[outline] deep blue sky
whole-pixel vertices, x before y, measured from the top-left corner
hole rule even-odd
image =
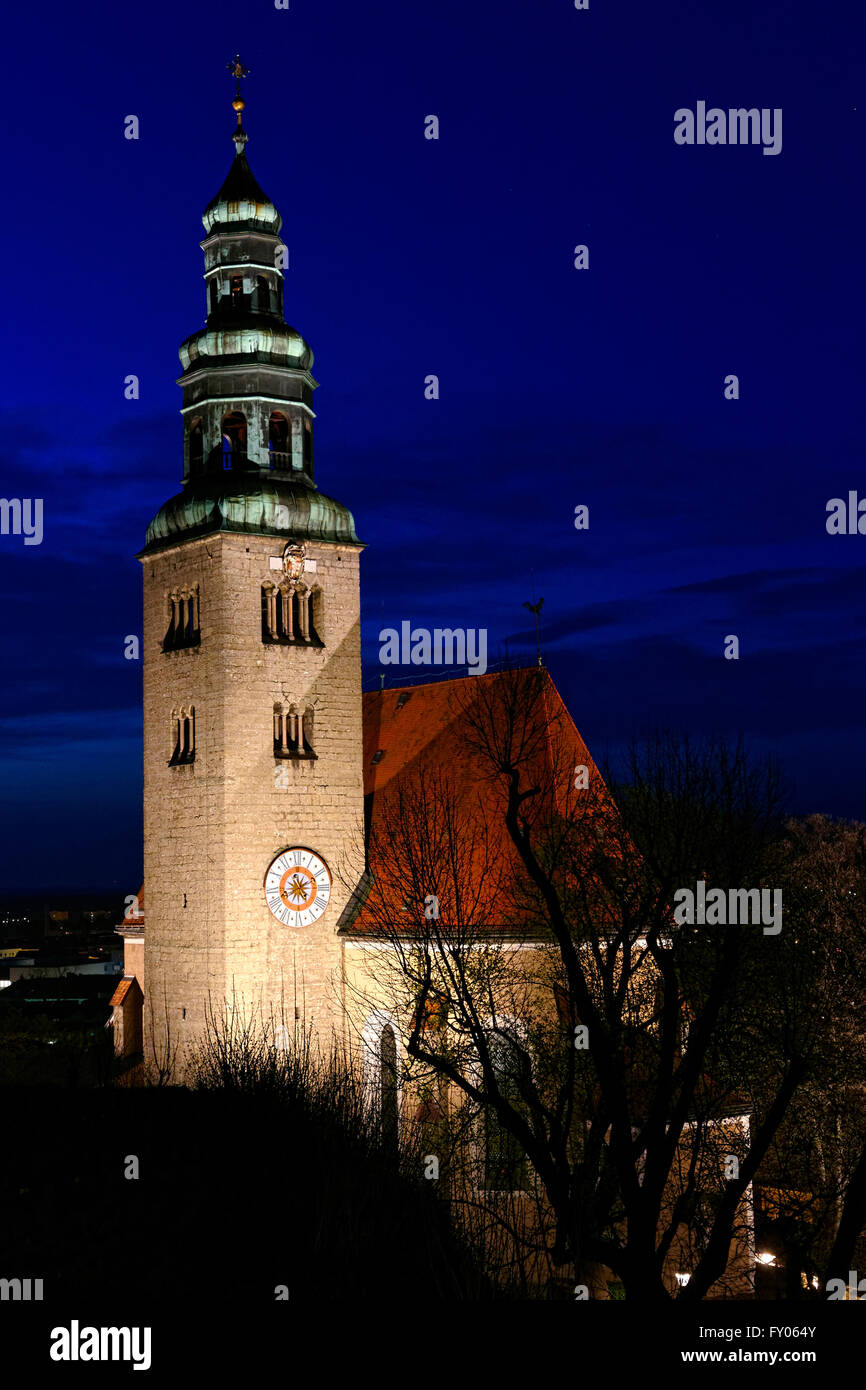
[[[864,31],[857,7],[801,0],[708,0],[692,5],[591,0],[588,13],[563,0],[349,3],[293,0],[287,13],[262,0],[65,6],[52,0],[8,13],[4,37],[4,347],[0,495],[45,498],[45,541],[38,547],[0,536],[2,650],[0,891],[71,887],[137,889],[141,869],[140,664],[123,660],[123,636],[140,632],[140,549],[148,519],[178,487],[182,470],[178,344],[204,321],[200,212],[224,179],[233,154],[229,58],[238,48],[252,73],[246,85],[249,163],[282,214],[290,254],[285,313],[315,350],[318,486],[351,507],[367,549],[362,560],[365,684],[376,685],[379,628],[401,623],[488,628],[492,654],[535,657],[526,599],[542,594],[545,660],[597,759],[644,726],[744,734],[754,751],[774,750],[793,785],[792,809],[865,818],[866,538],[826,535],[826,500],[866,486],[864,462]],[[716,106],[782,107],[783,153],[772,158],[751,147],[677,147],[673,111],[703,99]],[[590,271],[572,269],[574,244],[590,245]],[[740,662],[722,659],[725,634],[740,635]],[[140,375],[141,400],[123,400],[123,377]],[[723,400],[723,377],[740,375],[741,400]],[[575,504],[590,505],[590,532],[573,529]],[[426,374],[440,375],[441,400],[424,401]],[[427,114],[441,117],[440,141],[422,138]],[[123,139],[123,118],[139,115],[141,140]]]

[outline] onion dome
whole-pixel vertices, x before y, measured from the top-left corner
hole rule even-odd
[[[340,503],[324,495],[307,482],[276,478],[255,470],[248,473],[229,472],[207,476],[191,481],[183,491],[164,504],[149,525],[143,555],[190,538],[222,531],[276,536],[284,540],[317,540],[359,545],[352,513]]]
[[[249,74],[237,56],[228,66],[235,76],[237,83],[236,96],[232,104],[237,116],[237,127],[232,136],[236,152],[231,168],[220,190],[208,204],[202,216],[203,225],[208,234],[219,228],[234,230],[259,230],[277,235],[282,224],[281,216],[274,205],[258,184],[252,172],[245,153],[248,136],[242,126],[242,113],[245,107],[240,85],[242,78]]]
[[[202,222],[208,234],[218,229],[245,230],[256,229],[276,235],[282,224],[282,218],[273,204],[261,188],[253,175],[246,156],[242,150],[236,155],[223,185],[207,206],[202,216]]]
[[[295,329],[285,324],[257,321],[201,329],[188,337],[180,346],[179,354],[185,373],[202,359],[254,357],[256,361],[271,362],[304,370],[312,369],[314,357],[312,349]]]

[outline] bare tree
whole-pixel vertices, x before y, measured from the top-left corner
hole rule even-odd
[[[809,1072],[773,1145],[766,1167],[783,1196],[774,1224],[786,1245],[787,1293],[790,1298],[841,1275],[845,1281],[866,1222],[866,1073],[863,1060],[866,1037],[866,917],[866,826],[814,815],[787,823],[778,851],[784,861],[792,900],[799,903],[795,933],[789,935],[782,960],[788,989],[797,979],[806,994],[815,1037]]]
[[[412,1071],[421,1086],[442,1080],[450,1112],[482,1128],[508,1167],[524,1160],[528,1196],[538,1204],[532,1231],[542,1230],[553,1267],[598,1286],[597,1270],[607,1268],[629,1297],[694,1300],[724,1290],[737,1251],[741,1278],[750,1279],[751,1187],[825,1040],[813,1010],[811,958],[799,938],[815,930],[824,909],[796,889],[783,848],[780,787],[771,765],[753,766],[742,747],[659,738],[631,750],[623,777],[604,783],[543,670],[523,670],[465,682],[458,706],[462,745],[456,765],[440,765],[435,748],[382,792],[371,823],[364,928],[389,947],[376,954],[368,994],[386,992],[402,1013]],[[679,893],[702,885],[751,904],[756,889],[784,893],[784,928],[680,921],[672,908]],[[686,1287],[674,1288],[670,1268],[686,1263]]]
[[[165,1086],[170,1084],[176,1068],[178,1049],[177,1043],[172,1041],[170,1012],[168,1007],[167,992],[164,988],[163,996],[164,1036],[161,1043],[157,1046],[155,1023],[153,995],[148,991],[148,1004],[150,1020],[150,1040],[153,1065],[150,1073],[155,1085]]]

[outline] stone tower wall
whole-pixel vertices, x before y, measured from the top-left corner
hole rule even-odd
[[[227,1001],[241,1015],[312,1023],[321,1036],[343,1028],[339,999],[340,942],[335,930],[361,868],[363,815],[359,579],[359,548],[309,541],[305,583],[322,591],[319,625],[324,647],[264,644],[261,639],[261,585],[277,578],[269,559],[281,555],[284,539],[222,532],[144,556],[144,667],[145,881],[147,886],[145,1060],[162,1057],[177,1046],[182,1054],[202,1031],[208,1005],[221,1014]],[[330,906],[316,924],[301,929],[283,926],[267,909],[263,886],[265,871],[278,852],[294,844],[317,851],[332,872]],[[273,746],[274,703],[314,709],[314,761],[275,760]],[[166,597],[171,590],[198,584],[200,595],[200,646],[165,654],[160,648],[168,625]],[[170,767],[173,709],[191,703],[196,709],[196,758],[191,764]]]

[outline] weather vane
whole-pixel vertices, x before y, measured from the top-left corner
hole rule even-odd
[[[524,602],[522,606],[527,609],[534,615],[535,622],[537,649],[537,663],[539,667],[543,666],[540,640],[539,617],[541,611],[545,600],[542,596],[537,603]],[[533,600],[534,598],[534,583],[533,585]]]
[[[236,80],[236,94],[232,104],[237,120],[237,126],[233,135],[236,151],[241,154],[248,138],[242,124],[242,114],[246,105],[241,94],[241,84],[243,79],[249,75],[249,69],[244,66],[238,53],[234,57],[227,65],[227,69],[232,73]]]
[[[244,78],[249,75],[249,69],[244,66],[240,58],[240,54],[236,54],[232,60],[227,65],[227,69],[233,74],[236,79],[236,97],[241,98],[241,83]]]

